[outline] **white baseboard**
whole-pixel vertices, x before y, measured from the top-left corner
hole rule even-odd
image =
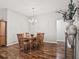
[[[17,44],[19,42],[15,41],[13,42],[7,43],[7,46],[14,45],[12,44]]]
[[[64,40],[58,40],[56,41],[65,42],[65,40]]]
[[[55,41],[45,41],[43,42],[52,43],[58,43]]]

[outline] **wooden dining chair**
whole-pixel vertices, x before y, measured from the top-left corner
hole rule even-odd
[[[17,36],[19,44],[20,50],[25,51],[23,52],[28,52],[30,49],[30,42],[28,38],[24,36],[24,33],[19,33],[21,34],[17,34]]]
[[[43,44],[44,37],[44,33],[37,33],[36,40],[38,46],[42,46]]]
[[[17,35],[17,36],[19,44],[20,49],[23,50],[24,48],[24,42],[23,44],[24,40],[23,38],[24,34],[22,33],[18,34]]]

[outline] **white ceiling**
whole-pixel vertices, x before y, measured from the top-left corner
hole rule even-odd
[[[68,0],[0,0],[0,8],[7,8],[21,13],[25,15],[32,15],[32,8],[35,8],[35,13],[38,14],[46,13],[54,11],[60,9],[58,10],[66,8],[68,3],[67,4]]]

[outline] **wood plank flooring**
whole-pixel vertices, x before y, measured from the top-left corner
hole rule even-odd
[[[39,49],[35,49],[31,51],[31,55],[30,52],[26,53],[25,53],[22,51],[20,51],[18,44],[12,45],[13,46],[4,47],[0,47],[0,59],[64,59],[64,44],[62,43],[57,42],[59,43],[55,44],[57,43],[44,43],[44,46],[40,47]],[[71,58],[72,56],[72,51],[69,47],[68,49],[68,53],[67,58],[69,59],[73,59]]]

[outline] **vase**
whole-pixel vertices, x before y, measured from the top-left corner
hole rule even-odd
[[[74,20],[70,20],[66,22],[67,26],[66,24],[65,35],[65,58],[67,55],[66,56],[67,52],[66,54],[67,50],[67,48],[68,42],[72,49],[72,59],[76,59],[76,41],[77,29],[76,25],[74,25]]]

